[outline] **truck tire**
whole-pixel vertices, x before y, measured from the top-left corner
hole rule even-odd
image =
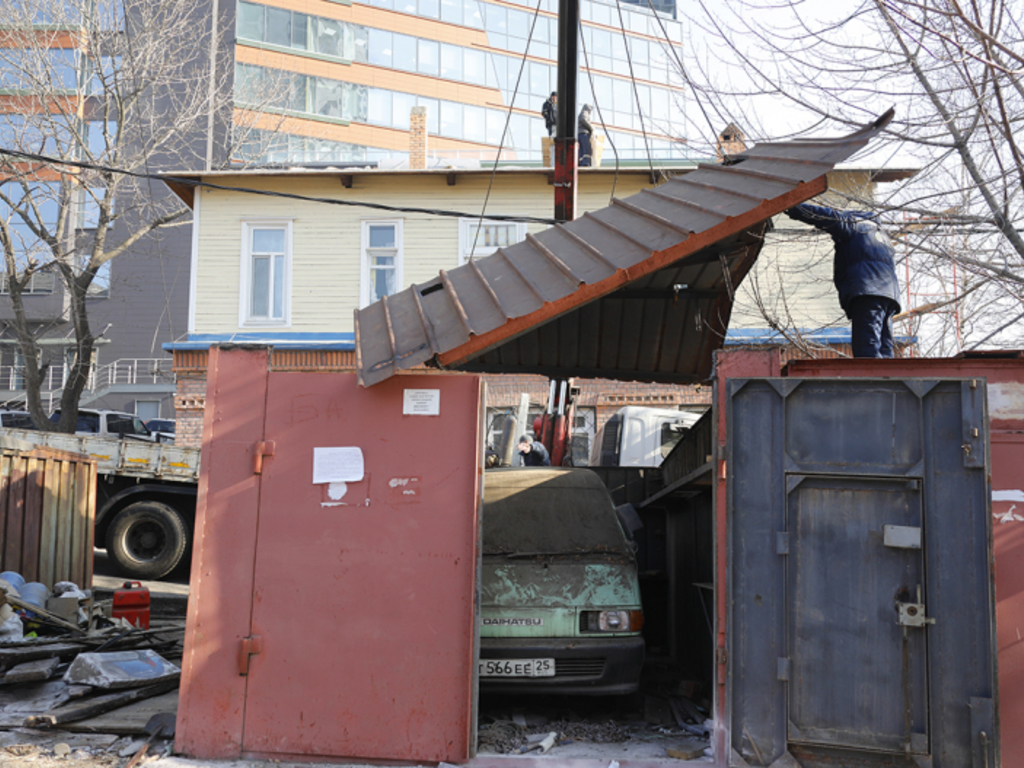
[[[116,563],[123,575],[137,579],[152,580],[161,578],[171,572],[184,558],[188,545],[188,527],[180,514],[170,506],[156,501],[141,501],[130,505],[118,512],[109,526],[106,538],[107,553]]]

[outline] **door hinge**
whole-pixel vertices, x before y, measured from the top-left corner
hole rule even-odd
[[[776,553],[780,555],[789,555],[789,541],[788,532],[776,532]]]
[[[238,670],[240,676],[247,676],[249,669],[250,658],[261,653],[262,649],[262,637],[254,635],[248,637],[242,638],[240,642],[240,648],[238,662]]]
[[[254,474],[262,474],[264,457],[272,457],[275,455],[276,447],[276,441],[259,441],[255,443],[254,452]]]
[[[716,652],[716,661],[718,665],[727,665],[727,660],[728,654],[727,650],[723,648],[719,648]]]

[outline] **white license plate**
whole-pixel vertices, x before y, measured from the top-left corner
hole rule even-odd
[[[555,675],[555,659],[487,659],[479,661],[479,676],[484,677],[546,677]]]

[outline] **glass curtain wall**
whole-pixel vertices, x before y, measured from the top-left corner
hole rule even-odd
[[[242,106],[288,112],[315,120],[357,122],[408,131],[411,107],[426,106],[429,134],[495,147],[500,143],[520,160],[540,160],[540,141],[547,134],[539,115],[541,104],[556,87],[557,19],[527,10],[475,0],[371,0],[371,5],[484,30],[491,50],[458,45],[239,0],[237,29],[238,41],[345,64],[358,63],[498,89],[507,108],[496,109],[352,83],[245,64],[236,66],[236,101]],[[586,22],[580,41],[580,63],[589,62],[590,70],[579,73],[578,100],[597,106],[592,119],[599,132],[606,134],[622,160],[681,158],[684,146],[672,139],[682,133],[682,89],[670,87],[678,78],[675,62],[682,26],[667,15],[584,0],[581,11]],[[302,148],[298,156],[287,155],[296,142],[278,143],[261,158],[266,162],[308,161],[311,150]],[[360,152],[354,146],[336,142],[321,142],[313,154],[350,157]],[[542,10],[557,11],[557,0],[542,0]],[[256,142],[246,141],[246,153],[251,161]],[[630,63],[637,82],[629,80]]]

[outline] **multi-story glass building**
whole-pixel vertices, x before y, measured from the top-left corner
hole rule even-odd
[[[340,0],[238,0],[235,33],[235,159],[254,162],[297,163],[400,159],[407,154],[410,110],[426,106],[431,156],[455,160],[539,162],[545,128],[539,113],[543,102],[556,87],[558,0],[507,2],[476,0],[367,0],[363,3]],[[605,158],[667,161],[685,155],[682,133],[683,90],[677,63],[682,34],[673,3],[620,4],[582,0],[577,109],[587,102],[595,107],[591,120],[606,137]]]

